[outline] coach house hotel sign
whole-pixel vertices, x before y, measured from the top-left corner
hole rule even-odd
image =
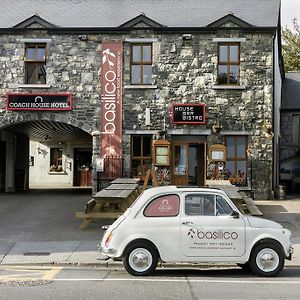
[[[100,114],[100,152],[101,157],[114,156],[120,157],[122,154],[122,58],[123,46],[122,42],[102,42],[102,59],[101,82],[101,91]]]
[[[8,93],[6,100],[6,109],[9,110],[58,110],[63,111],[68,110],[72,110],[72,94],[67,93],[51,94],[42,93],[40,94],[12,93]]]
[[[172,107],[172,123],[175,124],[189,124],[194,125],[201,124],[205,124],[205,104],[173,104]]]

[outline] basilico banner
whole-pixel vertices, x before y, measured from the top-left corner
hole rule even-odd
[[[102,58],[101,81],[100,119],[100,153],[101,157],[121,157],[122,153],[122,61],[123,45],[121,41],[119,42],[102,42]]]

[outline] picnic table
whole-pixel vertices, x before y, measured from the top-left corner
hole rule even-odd
[[[236,186],[231,184],[230,181],[226,180],[222,180],[214,181],[216,180],[211,180],[208,185],[209,187],[213,187],[218,188],[224,191],[228,197],[232,200],[241,212],[245,213],[249,212],[252,215],[258,216],[262,216],[262,214],[258,207],[256,206],[255,202],[252,198],[247,196],[245,192],[240,191],[239,187]]]
[[[75,216],[80,219],[84,219],[80,226],[80,229],[85,229],[89,225],[92,220],[99,219],[117,219],[119,215],[123,214],[132,203],[139,195],[141,192],[138,184],[136,179],[130,178],[120,178],[111,182],[109,186],[96,193],[91,200],[87,202],[85,208],[85,212],[76,212]]]

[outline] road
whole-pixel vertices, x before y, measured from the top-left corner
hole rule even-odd
[[[187,300],[206,299],[300,299],[300,268],[285,268],[280,277],[272,278],[260,278],[246,273],[238,268],[195,268],[183,269],[159,268],[152,277],[132,277],[122,268],[100,268],[96,266],[79,266],[71,267],[49,266],[0,266],[0,298],[4,300],[20,299],[25,300],[68,299],[76,300],[103,299],[107,300],[122,299],[135,300],[148,299],[183,299]]]

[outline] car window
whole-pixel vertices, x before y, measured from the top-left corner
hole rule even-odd
[[[233,211],[233,210],[226,200],[221,196],[217,195],[216,198],[216,211],[217,215],[231,215]]]
[[[202,193],[204,194],[197,194],[187,195],[185,198],[185,214],[188,215],[197,215],[208,216],[212,216],[216,215],[215,212],[216,211],[215,206],[216,201],[215,196],[215,195],[210,194],[206,194]]]
[[[168,217],[177,216],[179,213],[179,203],[180,203],[178,195],[172,195],[174,194],[170,195],[166,195],[156,198],[150,202],[147,206],[144,211],[144,216],[149,217]]]

